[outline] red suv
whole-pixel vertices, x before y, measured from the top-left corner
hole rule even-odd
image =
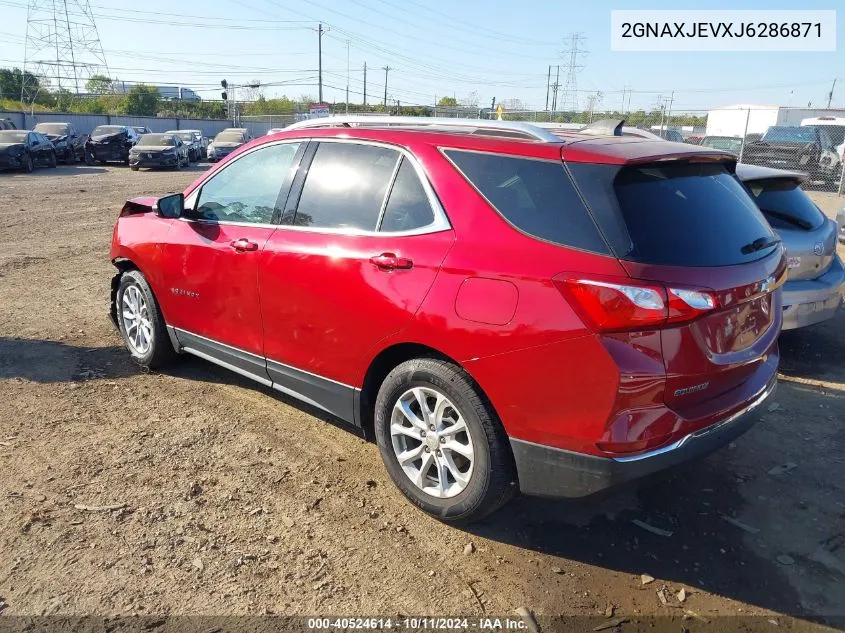
[[[114,228],[111,258],[119,271],[112,284],[112,315],[136,363],[159,368],[180,352],[192,353],[308,403],[374,435],[390,477],[413,503],[444,521],[470,521],[499,508],[518,489],[532,495],[579,497],[672,466],[725,444],[754,424],[752,412],[774,390],[782,309],[779,287],[785,277],[784,250],[734,173],[735,157],[709,148],[619,136],[561,132],[510,122],[347,117],[304,122],[243,146],[181,194],[127,201]]]

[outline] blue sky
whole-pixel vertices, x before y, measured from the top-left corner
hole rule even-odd
[[[435,97],[454,96],[460,101],[475,94],[482,105],[518,98],[528,107],[544,108],[548,64],[561,64],[561,85],[565,75],[564,40],[570,32],[584,33],[582,69],[576,76],[581,106],[591,92],[602,91],[601,108],[621,108],[624,89],[632,89],[631,108],[651,108],[674,92],[673,111],[698,110],[735,103],[824,104],[834,78],[839,78],[832,105],[845,108],[845,9],[837,14],[838,51],[810,53],[638,53],[610,51],[609,29],[611,9],[697,9],[700,1],[649,2],[549,0],[245,0],[144,0],[90,0],[112,76],[129,81],[188,86],[209,98],[219,98],[218,80],[224,77],[233,83],[258,79],[267,84],[265,95],[317,95],[317,21],[329,29],[323,40],[324,100],[343,101],[347,79],[347,41],[349,45],[350,101],[362,101],[364,62],[368,63],[368,103],[384,99],[384,66],[389,65],[388,96],[403,103],[432,104]],[[23,65],[27,0],[0,0],[0,66]],[[797,4],[783,0],[709,0],[707,9],[795,9]],[[837,2],[806,0],[801,9],[834,9]]]

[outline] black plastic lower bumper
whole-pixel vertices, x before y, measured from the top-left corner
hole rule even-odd
[[[776,384],[774,380],[744,408],[722,421],[686,436],[667,446],[645,453],[628,457],[608,458],[573,452],[516,439],[510,440],[517,468],[521,493],[534,496],[578,498],[591,495],[647,476],[708,454],[725,445],[751,428],[758,420],[758,407],[774,392]]]

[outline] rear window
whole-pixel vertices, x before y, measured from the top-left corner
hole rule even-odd
[[[656,265],[687,266],[719,266],[745,263],[769,254],[772,249],[750,250],[748,246],[761,238],[775,238],[770,227],[742,185],[721,164],[676,162],[672,164],[628,166],[569,163],[570,171],[602,227],[616,255],[622,259]]]
[[[508,222],[520,230],[532,236],[561,245],[604,254],[609,253],[608,249],[561,162],[529,159],[496,154],[451,150],[445,150],[445,154],[457,167],[469,181]]]
[[[826,220],[824,215],[794,180],[782,179],[775,179],[746,182],[746,186],[765,217],[774,228],[799,228],[805,230],[813,230],[822,226]]]

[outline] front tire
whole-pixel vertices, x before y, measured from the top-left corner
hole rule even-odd
[[[30,154],[26,154],[24,161],[24,169],[27,173],[31,173],[34,171],[35,167],[33,159]]]
[[[439,359],[415,359],[400,364],[389,373],[380,387],[375,406],[375,434],[381,455],[391,479],[409,500],[428,514],[448,523],[468,523],[482,518],[504,505],[516,491],[515,468],[507,437],[490,404],[469,375],[460,367]]]
[[[165,366],[173,360],[175,352],[166,329],[166,325],[154,295],[143,274],[137,270],[129,270],[122,275],[115,299],[118,327],[133,361],[139,365],[151,369],[155,369]]]
[[[50,158],[48,164],[50,168],[56,168],[58,163],[56,155],[55,152],[51,153]]]

